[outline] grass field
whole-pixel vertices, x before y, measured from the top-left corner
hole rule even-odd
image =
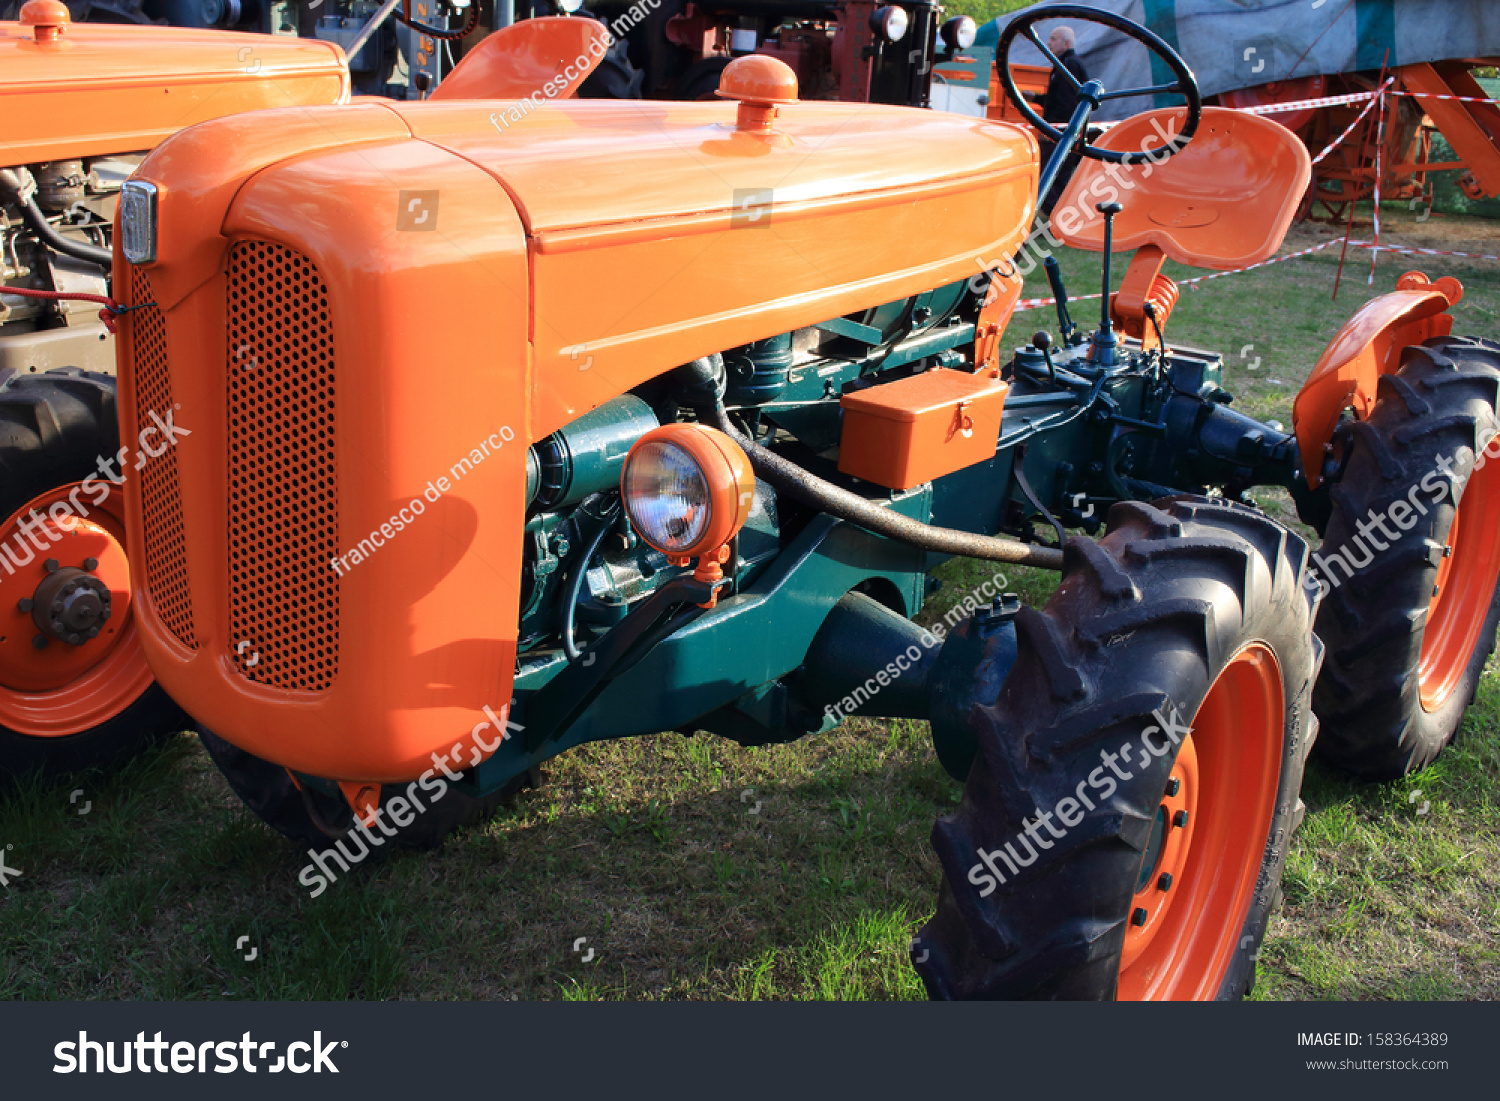
[[[935,902],[939,870],[926,840],[934,817],[955,806],[961,790],[937,765],[923,723],[855,720],[828,736],[772,749],[744,749],[709,736],[663,735],[586,748],[553,762],[546,785],[434,853],[406,854],[365,866],[312,901],[296,881],[306,856],[241,808],[192,735],[181,736],[117,773],[31,787],[0,802],[0,846],[21,876],[0,892],[0,998],[522,998],[919,998],[923,993],[906,960],[907,943]],[[1361,786],[1313,763],[1303,792],[1311,811],[1291,850],[1284,907],[1273,920],[1261,964],[1257,998],[1494,998],[1500,995],[1500,678],[1488,674],[1458,744],[1424,775],[1390,787]],[[1292,396],[1325,342],[1366,295],[1367,252],[1353,253],[1338,302],[1329,301],[1338,249],[1187,290],[1168,330],[1176,340],[1225,350],[1230,387],[1255,414],[1289,422]],[[1463,279],[1469,295],[1455,310],[1460,332],[1500,335],[1500,263],[1382,257],[1372,290],[1385,291],[1411,265]],[[1423,225],[1392,212],[1387,234],[1406,243],[1497,253],[1497,224],[1437,218]],[[992,572],[988,567],[950,563],[930,616]],[[1074,293],[1094,289],[1095,256],[1062,256]],[[1014,575],[1011,581],[1031,601],[1045,600],[1052,575]],[[1053,320],[1039,311],[1013,320],[1009,344]],[[1297,230],[1287,251],[1326,238],[1328,230]],[[1265,507],[1291,521],[1285,502],[1268,493]]]

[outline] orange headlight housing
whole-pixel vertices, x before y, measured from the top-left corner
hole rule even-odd
[[[624,463],[621,482],[622,502],[633,526],[644,541],[672,559],[687,559],[712,554],[734,537],[748,518],[754,499],[755,481],[750,462],[743,449],[726,434],[702,425],[685,423],[661,426],[638,439]]]

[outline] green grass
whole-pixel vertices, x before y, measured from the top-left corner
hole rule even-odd
[[[548,784],[431,854],[401,854],[361,867],[313,901],[295,880],[307,857],[242,809],[193,737],[179,737],[116,773],[29,787],[0,802],[0,844],[22,875],[0,891],[0,998],[484,999],[631,998],[911,999],[923,996],[905,951],[935,901],[940,872],[927,840],[933,819],[956,806],[961,790],[937,765],[923,723],[853,719],[832,734],[785,746],[748,750],[712,737],[669,734],[583,748],[551,763]],[[1256,998],[1497,998],[1500,988],[1500,678],[1489,672],[1456,746],[1425,774],[1391,786],[1360,785],[1313,763],[1303,792],[1310,812],[1290,851],[1285,904],[1273,920],[1261,961]],[[1290,422],[1290,401],[1324,343],[1366,296],[1367,253],[1353,256],[1338,302],[1330,302],[1336,249],[1186,291],[1168,328],[1174,339],[1227,351],[1229,387],[1252,413]],[[1373,290],[1386,291],[1409,265],[1462,278],[1469,293],[1455,311],[1460,331],[1493,336],[1500,303],[1500,265],[1382,258]],[[994,570],[987,565],[951,562],[926,617],[936,616]],[[1448,219],[1438,246],[1497,252],[1500,226]],[[1075,292],[1093,288],[1097,257],[1066,253],[1061,262]],[[1017,569],[1010,580],[1029,602],[1045,601],[1055,576]],[[1042,311],[1016,318],[1006,339],[1014,344],[1051,319]],[[1392,217],[1403,240],[1439,231]],[[1267,493],[1266,506],[1291,521],[1287,503]],[[1316,231],[1299,231],[1289,250],[1318,239]]]

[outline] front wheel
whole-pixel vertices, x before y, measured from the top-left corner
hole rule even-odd
[[[945,874],[937,911],[913,947],[917,967],[932,997],[1193,1000],[1238,999],[1252,986],[1256,956],[1279,891],[1288,842],[1303,813],[1298,793],[1312,731],[1309,697],[1321,650],[1310,628],[1314,602],[1304,584],[1308,549],[1301,539],[1248,506],[1195,498],[1169,498],[1154,505],[1116,504],[1103,540],[1069,539],[1062,584],[1043,610],[1023,609],[1017,618],[1020,652],[993,705],[977,707],[971,721],[981,743],[958,812],[937,822],[932,837]]]
[[[42,373],[12,373],[0,377],[0,784],[32,772],[57,773],[110,764],[164,735],[186,729],[189,721],[155,682],[141,647],[130,582],[120,485],[106,476],[120,449],[113,377],[66,368]]]
[[[1366,421],[1355,424],[1349,461],[1330,494],[1333,506],[1323,545],[1314,557],[1317,583],[1327,592],[1319,611],[1318,630],[1328,646],[1328,660],[1316,685],[1314,704],[1323,726],[1316,747],[1320,756],[1366,780],[1390,780],[1426,767],[1451,742],[1476,691],[1500,621],[1500,418],[1500,344],[1449,336],[1405,349],[1397,373],[1380,377],[1377,404]]]

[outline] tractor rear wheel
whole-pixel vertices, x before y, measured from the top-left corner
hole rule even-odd
[[[976,707],[972,720],[980,745],[958,812],[937,821],[932,837],[945,874],[937,911],[913,946],[915,964],[933,998],[988,998],[1204,1000],[1241,998],[1253,984],[1256,957],[1276,902],[1289,840],[1303,813],[1298,793],[1312,731],[1309,696],[1320,649],[1310,629],[1313,601],[1304,585],[1308,549],[1301,539],[1246,505],[1175,496],[1153,504],[1116,504],[1103,540],[1069,539],[1062,584],[1043,610],[1023,608],[1017,618],[1020,651],[992,706]]]
[[[197,730],[207,751],[235,794],[268,825],[297,843],[322,848],[345,838],[354,828],[354,814],[347,802],[309,787],[298,788],[285,768],[247,752],[201,727]],[[437,797],[420,787],[415,790],[422,808],[407,826],[396,826],[389,813],[380,817],[396,829],[393,839],[399,848],[434,849],[454,830],[489,817],[523,788],[540,785],[541,772],[534,768],[498,791],[482,798],[472,797],[443,779],[445,790]],[[405,794],[407,784],[383,785],[380,805],[387,809],[394,797]],[[384,833],[371,826],[378,838]]]
[[[1352,452],[1339,482],[1331,490],[1332,510],[1323,545],[1313,559],[1318,582],[1326,591],[1316,625],[1329,650],[1314,692],[1314,706],[1322,724],[1316,748],[1322,758],[1367,780],[1390,780],[1430,765],[1455,736],[1495,642],[1500,610],[1500,420],[1500,343],[1448,336],[1405,349],[1398,372],[1380,378],[1377,404],[1367,420],[1355,423]]]
[[[187,729],[189,721],[154,681],[141,647],[133,609],[120,490],[100,473],[99,460],[114,461],[120,446],[115,407],[115,380],[107,375],[68,368],[33,374],[13,372],[0,377],[0,670],[0,784],[32,771],[55,773],[108,764],[160,736]]]

